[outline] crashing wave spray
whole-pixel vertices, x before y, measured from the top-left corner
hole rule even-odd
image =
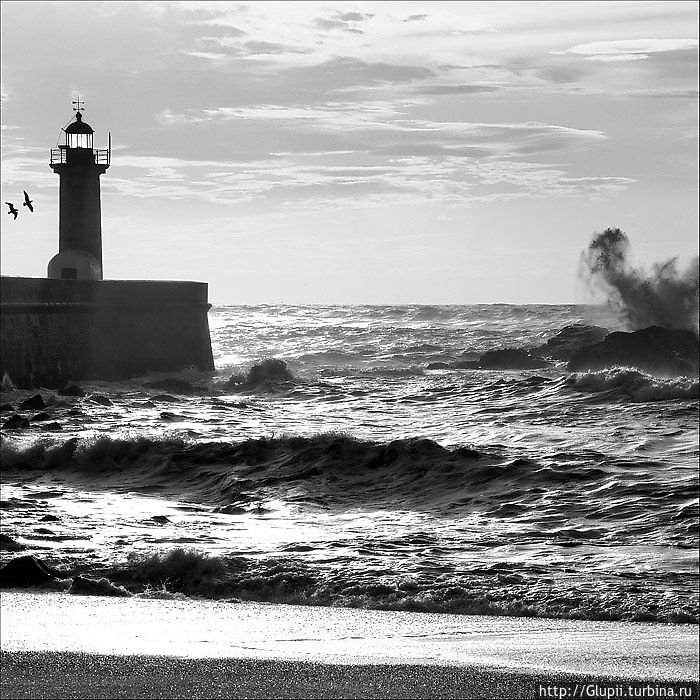
[[[596,233],[588,248],[581,256],[579,276],[591,287],[601,289],[607,296],[607,304],[619,313],[632,331],[654,325],[674,329],[686,329],[698,333],[699,313],[698,293],[699,289],[698,260],[697,255],[685,271],[678,270],[678,258],[674,257],[664,262],[653,264],[651,271],[632,268],[628,261],[630,245],[627,236],[618,228],[609,228],[604,231]]]

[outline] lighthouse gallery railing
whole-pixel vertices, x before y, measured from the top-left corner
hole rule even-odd
[[[93,151],[94,163],[100,165],[110,165],[111,155],[110,151],[107,149],[95,149]],[[51,165],[67,162],[66,156],[67,152],[67,149],[63,148],[51,149],[50,162]]]

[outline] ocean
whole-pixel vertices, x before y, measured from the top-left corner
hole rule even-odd
[[[488,350],[538,347],[568,324],[583,323],[620,331],[622,324],[607,308],[581,305],[495,305],[284,306],[214,306],[209,316],[216,371],[213,376],[190,371],[113,383],[80,383],[86,396],[65,396],[42,389],[44,408],[26,411],[31,427],[2,434],[2,531],[17,547],[0,553],[3,563],[20,551],[38,556],[73,591],[186,599],[194,597],[340,607],[589,620],[655,621],[675,624],[698,623],[698,377],[654,377],[627,367],[569,374],[563,361],[532,370],[474,370],[467,365]],[[18,392],[6,384],[1,398],[7,412],[36,392]],[[77,576],[88,582],[81,591],[69,581]]]

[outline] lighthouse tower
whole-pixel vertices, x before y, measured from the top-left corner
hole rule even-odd
[[[93,130],[82,118],[79,101],[74,121],[65,128],[65,142],[51,152],[50,166],[60,179],[59,210],[59,252],[48,263],[48,278],[103,280],[100,187],[100,177],[110,166],[111,147],[105,150],[93,150]]]

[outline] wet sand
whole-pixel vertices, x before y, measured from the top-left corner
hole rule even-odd
[[[2,698],[524,698],[557,697],[553,694],[568,690],[573,696],[578,688],[583,698],[586,691],[627,689],[627,683],[619,679],[585,678],[560,674],[536,674],[473,666],[453,667],[397,664],[387,665],[349,665],[283,660],[206,659],[142,656],[111,656],[54,652],[2,653],[1,690]],[[654,688],[694,688],[690,682],[673,685],[665,682],[653,684]],[[680,697],[697,697],[697,683],[694,693]]]
[[[89,597],[62,594],[3,591],[0,600],[2,655],[1,698],[162,698],[170,697],[217,698],[477,698],[604,697],[686,697],[697,697],[697,627],[693,625],[587,622],[539,619],[444,615],[208,601]],[[630,683],[657,689],[650,695],[632,695],[627,690]],[[674,695],[658,693],[673,687]]]

